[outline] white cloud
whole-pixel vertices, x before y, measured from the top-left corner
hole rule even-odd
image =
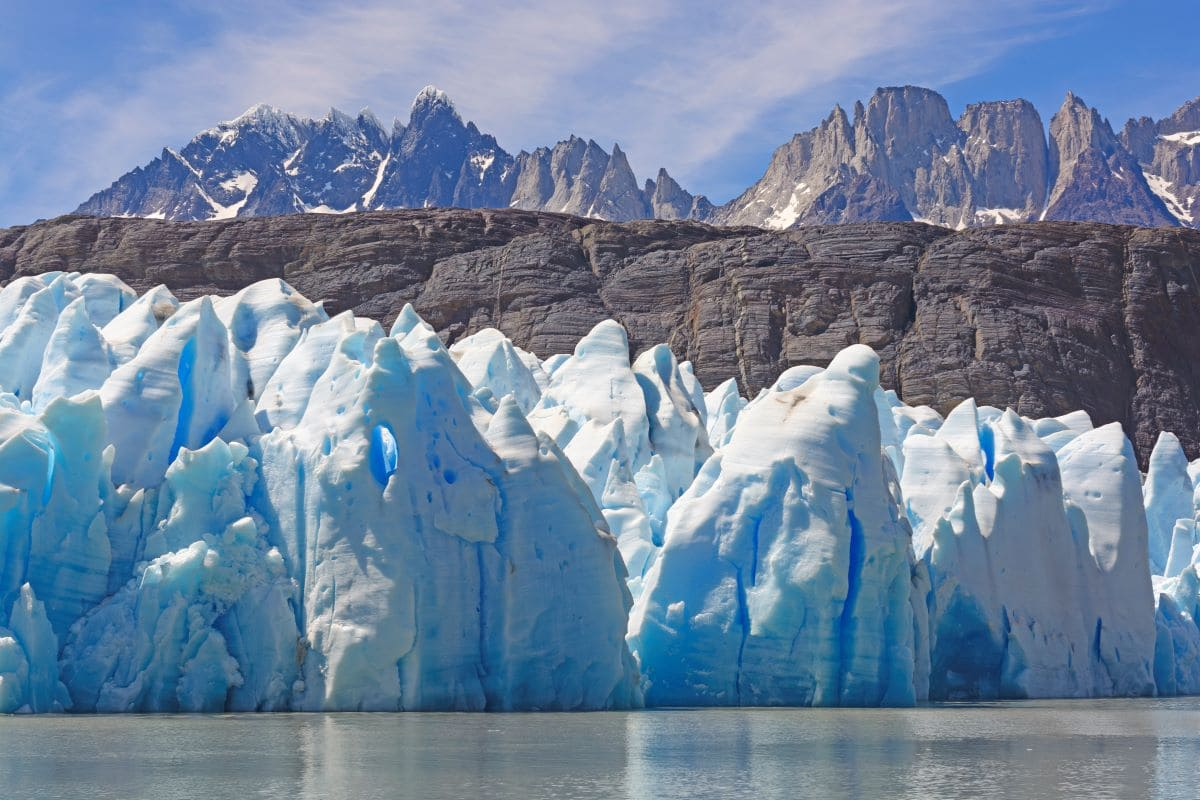
[[[511,150],[549,144],[573,131],[608,143],[618,139],[642,175],[664,164],[688,187],[703,191],[720,182],[722,162],[756,158],[765,165],[771,148],[817,119],[788,113],[788,105],[875,83],[915,82],[940,86],[974,73],[1027,38],[1054,34],[1054,26],[1088,8],[1032,1],[946,3],[939,0],[848,0],[799,3],[774,0],[753,4],[667,0],[532,0],[500,8],[475,2],[341,4],[329,2],[219,3],[206,7],[215,34],[165,48],[150,25],[140,40],[139,73],[111,76],[63,94],[44,84],[1,99],[7,109],[17,103],[31,121],[49,113],[64,123],[48,134],[57,141],[24,142],[22,157],[49,162],[38,173],[38,214],[64,211],[136,164],[144,163],[164,145],[179,146],[195,132],[261,101],[313,116],[334,104],[351,111],[368,104],[382,117],[407,114],[408,100],[426,82],[445,88],[464,113]],[[0,184],[10,196],[19,189],[0,172]],[[0,221],[20,214],[0,201]],[[54,145],[59,157],[46,160],[48,146]]]

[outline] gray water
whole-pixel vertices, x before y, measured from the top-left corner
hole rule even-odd
[[[190,716],[0,717],[0,798],[300,798],[307,799],[426,798],[883,798],[1200,798],[1200,699],[1001,703],[884,710],[689,710],[624,713],[495,715],[433,714],[287,714]]]

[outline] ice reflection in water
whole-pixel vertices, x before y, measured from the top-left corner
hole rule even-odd
[[[1044,702],[893,710],[756,710],[656,711],[625,714],[485,715],[423,714],[0,718],[0,796],[14,798],[87,797],[100,798],[472,798],[765,798],[937,798],[985,797],[1195,798],[1200,757],[1200,700],[1193,700]]]

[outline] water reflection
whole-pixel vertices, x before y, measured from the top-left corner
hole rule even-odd
[[[301,798],[735,798],[788,796],[801,798],[1126,797],[1194,798],[1200,754],[1200,700],[1147,701],[1143,700],[958,706],[901,710],[768,710],[656,711],[626,714],[484,715],[434,714],[0,718],[0,793],[3,797],[188,798],[296,797]]]

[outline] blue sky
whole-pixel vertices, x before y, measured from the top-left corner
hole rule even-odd
[[[1129,115],[1164,116],[1200,92],[1200,59],[1195,58],[1200,6],[1196,1],[1130,2],[883,0],[734,3],[699,0],[538,0],[500,5],[477,2],[324,2],[320,0],[125,2],[6,0],[0,39],[0,227],[64,213],[132,167],[148,162],[165,146],[180,147],[195,133],[260,101],[315,117],[333,105],[351,112],[368,105],[384,120],[406,115],[413,95],[427,83],[448,91],[460,110],[512,152],[554,142],[572,132],[622,147],[643,179],[663,165],[687,188],[721,203],[761,175],[772,150],[796,132],[814,126],[837,101],[848,108],[879,85],[914,83],[940,90],[956,115],[967,102],[1023,96],[1035,102],[1047,123],[1069,88],[1097,107],[1119,128]]]

